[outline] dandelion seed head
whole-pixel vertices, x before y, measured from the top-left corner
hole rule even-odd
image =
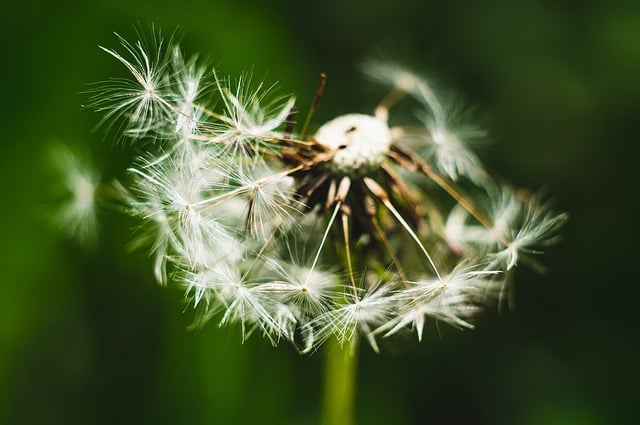
[[[320,126],[314,136],[306,137],[311,112],[301,129],[296,129],[295,96],[274,96],[272,85],[243,76],[233,79],[200,65],[196,56],[185,57],[177,44],[154,35],[154,44],[120,41],[122,51],[102,49],[128,69],[129,78],[110,80],[93,93],[91,105],[105,114],[103,122],[120,122],[125,135],[136,141],[152,141],[149,149],[129,169],[129,177],[118,191],[127,212],[141,221],[135,244],[149,246],[155,276],[160,283],[179,282],[203,323],[214,318],[221,326],[240,325],[243,340],[256,331],[274,344],[286,339],[303,352],[312,352],[330,337],[345,343],[364,337],[375,352],[380,349],[379,338],[412,329],[421,340],[429,322],[444,322],[459,328],[473,328],[472,317],[487,303],[506,292],[507,275],[519,264],[537,265],[532,257],[554,241],[567,216],[555,213],[537,195],[525,200],[485,171],[479,157],[470,149],[485,133],[461,119],[427,80],[402,67],[382,61],[367,64],[367,74],[391,88],[370,115],[354,113],[340,116]],[[67,185],[73,196],[64,222],[93,221],[97,178],[73,164],[68,167]],[[406,98],[418,109],[417,116],[405,116],[394,106]],[[310,111],[314,112],[325,83],[323,78]]]

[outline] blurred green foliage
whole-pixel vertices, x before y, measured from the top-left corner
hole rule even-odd
[[[330,78],[317,118],[320,122],[346,112],[368,112],[381,94],[357,73],[357,64],[369,55],[384,55],[428,73],[445,88],[453,88],[476,106],[495,143],[480,153],[494,169],[520,184],[535,188],[544,186],[572,216],[561,244],[549,250],[543,260],[551,272],[543,277],[523,269],[517,275],[515,311],[485,313],[473,333],[432,327],[423,343],[401,338],[384,343],[380,356],[363,349],[359,372],[358,415],[360,424],[464,423],[469,424],[576,425],[636,423],[638,279],[632,268],[637,250],[636,215],[632,195],[637,192],[637,129],[640,106],[640,2],[612,1],[441,2],[398,0],[392,2],[328,0],[321,2],[219,0],[77,2],[36,0],[1,5],[3,51],[1,68],[3,140],[0,149],[1,225],[0,286],[0,424],[216,423],[317,424],[323,356],[301,357],[287,345],[274,349],[256,335],[242,346],[237,329],[218,329],[213,323],[199,331],[186,331],[191,318],[179,291],[155,286],[148,260],[142,252],[127,253],[127,240],[134,224],[115,214],[104,212],[101,242],[92,249],[77,246],[50,228],[52,175],[46,164],[47,147],[56,139],[91,151],[107,176],[117,173],[132,148],[111,145],[101,130],[90,132],[99,116],[81,108],[87,83],[122,74],[119,66],[96,46],[115,47],[114,30],[130,38],[137,22],[180,34],[187,52],[200,52],[224,73],[235,74],[248,69],[270,81],[280,80],[283,91],[298,93],[301,106],[310,102],[318,73],[327,72]]]

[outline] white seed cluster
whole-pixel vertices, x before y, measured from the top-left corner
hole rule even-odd
[[[390,130],[387,123],[373,116],[361,114],[347,114],[334,119],[320,127],[315,136],[317,142],[335,152],[331,165],[336,173],[347,175],[363,175],[376,168],[382,163],[391,145],[392,139]]]
[[[141,220],[138,243],[149,245],[158,281],[180,284],[196,312],[198,324],[214,318],[222,325],[238,324],[244,336],[259,332],[275,344],[285,339],[304,351],[313,351],[331,336],[345,343],[363,335],[376,351],[379,337],[412,330],[420,339],[427,324],[437,320],[462,328],[472,328],[471,316],[491,299],[502,298],[515,266],[534,262],[532,257],[552,242],[567,216],[555,213],[537,196],[522,197],[521,192],[493,179],[467,144],[482,133],[469,126],[451,125],[451,115],[425,80],[399,67],[387,64],[370,64],[369,74],[392,89],[371,115],[348,113],[322,125],[311,139],[298,135],[289,121],[295,106],[295,97],[275,97],[263,83],[251,84],[251,78],[225,79],[185,57],[177,45],[165,44],[157,34],[153,46],[121,40],[123,55],[112,49],[102,49],[124,65],[131,76],[107,81],[96,90],[91,102],[111,128],[123,130],[119,137],[145,143],[144,154],[129,167],[129,181],[115,184],[112,190],[98,190],[93,173],[76,171],[64,161],[71,198],[62,215],[63,223],[94,220],[93,204],[86,196],[116,193],[128,213]],[[404,98],[418,108],[419,125],[411,117],[393,116],[398,125],[389,130],[388,119],[394,104]]]

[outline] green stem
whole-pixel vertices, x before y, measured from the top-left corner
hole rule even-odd
[[[357,338],[354,334],[353,340],[342,345],[333,337],[328,341],[326,350],[322,420],[321,425],[355,425],[354,407],[356,386],[357,352]]]

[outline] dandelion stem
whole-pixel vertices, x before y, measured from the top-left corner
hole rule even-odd
[[[357,355],[357,337],[344,344],[340,344],[336,338],[331,338],[326,349],[322,420],[321,425],[353,425],[355,421],[354,408],[356,385]]]

